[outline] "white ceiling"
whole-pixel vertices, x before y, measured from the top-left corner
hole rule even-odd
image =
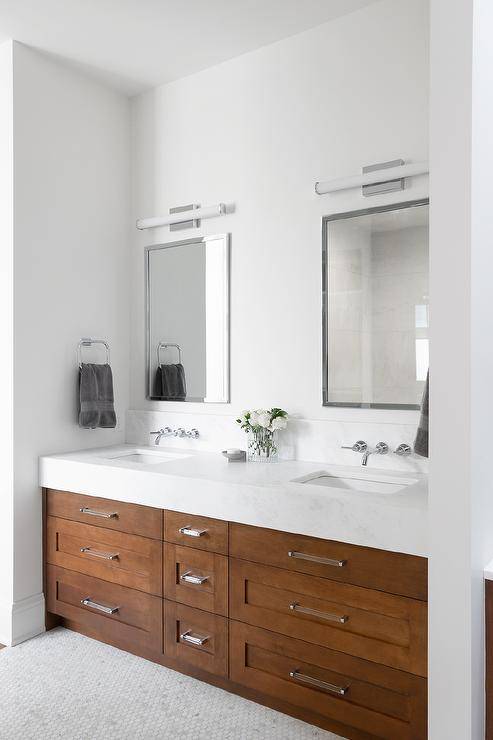
[[[303,31],[336,17],[344,15],[369,4],[375,0],[249,0],[0,0],[0,41],[12,38],[51,54],[62,57],[82,67],[129,94],[191,74],[257,48]]]

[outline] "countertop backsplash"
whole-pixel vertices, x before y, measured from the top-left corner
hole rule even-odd
[[[367,467],[389,470],[428,472],[428,460],[417,455],[399,456],[392,452],[401,442],[413,446],[417,425],[407,424],[315,420],[290,417],[288,428],[280,434],[280,458],[343,465],[360,465],[361,455],[350,450],[341,449],[341,445],[351,445],[357,440],[365,440],[372,449],[380,441],[388,442],[390,452],[385,455],[371,454]],[[130,410],[127,412],[126,441],[131,444],[142,445],[154,444],[150,433],[164,427],[192,429],[197,428],[200,433],[199,439],[165,437],[160,444],[167,447],[194,449],[204,451],[218,451],[233,447],[246,449],[246,435],[235,422],[235,415],[226,415]]]

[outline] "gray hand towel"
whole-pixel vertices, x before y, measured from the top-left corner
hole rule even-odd
[[[111,367],[107,364],[99,364],[83,363],[79,372],[79,426],[83,428],[116,428],[116,417],[114,406],[113,384]]]
[[[158,367],[156,375],[156,395],[163,400],[174,400],[178,401],[185,400],[186,396],[186,380],[184,368],[180,362],[176,364],[163,364]]]
[[[414,452],[419,455],[425,457],[429,457],[429,385],[429,370],[427,376],[424,390],[421,408],[421,413],[418,428],[414,445]]]

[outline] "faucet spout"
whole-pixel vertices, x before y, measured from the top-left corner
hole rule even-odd
[[[361,465],[366,467],[368,462],[369,456],[373,453],[381,455],[382,454],[387,454],[389,450],[388,444],[384,442],[379,442],[373,450],[369,448],[368,444],[365,441],[359,440],[351,446],[342,445],[341,447],[344,449],[349,449],[355,452],[362,453]],[[400,454],[405,454],[401,452]]]

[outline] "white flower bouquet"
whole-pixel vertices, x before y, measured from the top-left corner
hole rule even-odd
[[[269,462],[274,460],[277,456],[278,451],[277,436],[278,431],[286,428],[288,421],[288,416],[287,412],[279,408],[273,408],[269,410],[248,410],[244,412],[241,417],[236,420],[243,430],[248,433],[248,460],[255,461]]]

